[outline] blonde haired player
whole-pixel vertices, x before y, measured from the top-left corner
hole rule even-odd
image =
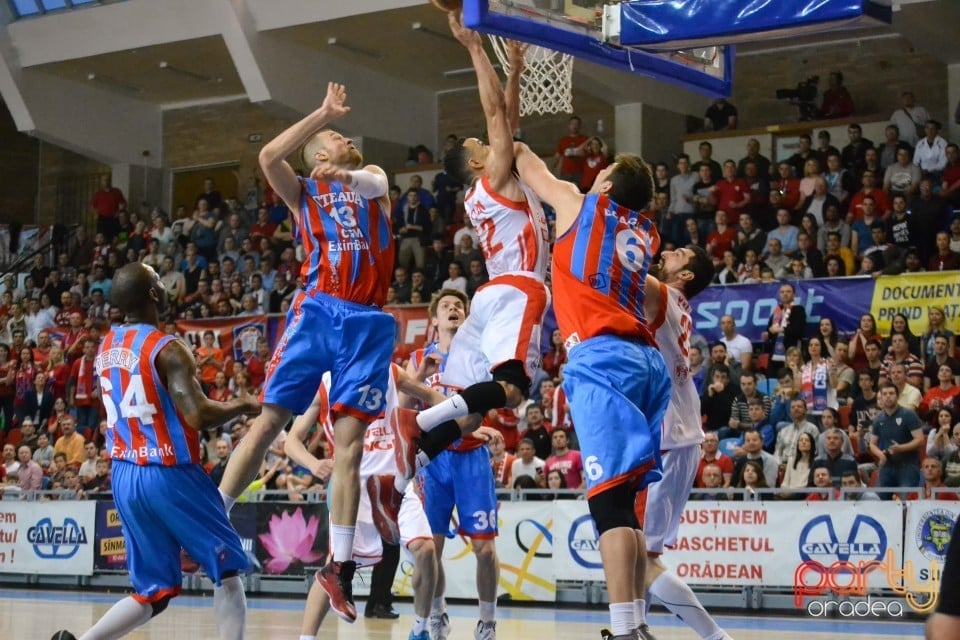
[[[431,603],[437,580],[437,554],[431,530],[421,501],[411,485],[404,493],[399,511],[397,538],[412,557],[414,568],[413,579],[415,620],[408,640],[430,640],[427,628]],[[360,468],[361,483],[376,475],[397,473],[393,445],[398,412],[407,410],[398,408],[398,390],[430,405],[445,399],[442,394],[417,382],[415,378],[395,365],[391,365],[385,399],[384,414],[370,425],[365,432]],[[285,453],[296,463],[309,469],[320,478],[328,477],[332,469],[328,461],[318,459],[309,452],[303,442],[321,420],[328,440],[333,443],[333,429],[327,392],[331,382],[329,374],[324,374],[324,381],[306,412],[295,420],[285,444]],[[351,558],[359,567],[376,565],[380,560],[382,552],[381,537],[373,523],[371,505],[366,493],[362,491]],[[314,640],[329,607],[329,598],[319,582],[315,581],[309,592],[302,623],[300,640]],[[419,375],[428,376],[429,361]]]

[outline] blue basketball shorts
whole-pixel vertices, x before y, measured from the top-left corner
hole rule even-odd
[[[332,412],[346,414],[368,422],[377,418],[384,409],[388,379],[388,369],[392,358],[397,325],[393,316],[376,308],[345,301],[320,293],[309,295],[300,290],[295,296],[287,316],[286,326],[269,365],[261,398],[263,402],[282,406],[296,414],[301,414],[309,407],[321,383],[321,376],[329,370],[332,374],[332,383],[329,395]]]
[[[573,422],[580,444],[589,497],[623,483],[630,483],[639,489],[661,478],[660,440],[661,424],[669,402],[670,380],[663,358],[656,348],[638,341],[610,335],[591,338],[571,348],[563,373],[563,387],[567,396]]]
[[[163,466],[157,465],[139,465],[114,459],[112,470],[112,486],[115,505],[119,514],[126,546],[127,562],[135,600],[146,603],[155,602],[165,597],[175,596],[180,592],[182,580],[179,550],[184,549],[218,586],[225,574],[247,572],[252,569],[238,534],[232,527],[216,487],[200,465]]]
[[[498,533],[498,513],[494,479],[488,451],[486,446],[464,452],[445,450],[420,472],[421,495],[431,531],[436,535],[449,535],[454,507],[456,507],[459,522],[456,533],[475,539],[494,538]]]

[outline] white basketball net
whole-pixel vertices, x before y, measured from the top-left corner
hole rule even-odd
[[[525,65],[520,77],[520,115],[566,113],[572,113],[572,84],[573,56],[534,45],[529,45],[525,54]],[[492,34],[490,38],[495,53],[506,74],[510,72],[506,39]]]

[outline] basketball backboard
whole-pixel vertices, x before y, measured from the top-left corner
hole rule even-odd
[[[650,51],[636,47],[620,46],[609,28],[619,15],[619,2],[600,3],[589,0],[464,0],[463,19],[466,26],[482,32],[520,40],[570,54],[579,59],[669,82],[712,97],[729,96],[732,82],[733,51],[731,47],[691,47],[682,51]],[[604,24],[609,27],[605,34]]]

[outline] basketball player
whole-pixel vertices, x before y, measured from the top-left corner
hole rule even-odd
[[[330,82],[322,107],[281,133],[261,150],[259,158],[265,177],[294,214],[299,239],[308,253],[300,275],[306,286],[294,295],[284,330],[268,368],[262,396],[263,412],[230,457],[220,488],[228,510],[255,476],[270,445],[294,413],[301,414],[308,408],[325,371],[333,371],[330,401],[335,423],[335,448],[339,452],[334,464],[330,533],[333,561],[317,573],[317,579],[330,597],[333,610],[349,623],[357,619],[351,584],[356,565],[351,558],[360,493],[359,470],[365,427],[382,413],[395,332],[395,318],[380,310],[386,299],[394,258],[387,179],[382,169],[372,165],[361,168],[362,157],[350,139],[323,127],[349,112],[344,86]],[[302,147],[305,162],[313,168],[310,179],[299,179],[285,159]]]
[[[220,638],[236,640],[244,637],[246,602],[239,573],[251,569],[239,537],[230,524],[215,486],[200,464],[198,430],[218,426],[240,415],[260,411],[258,400],[247,395],[222,404],[207,399],[196,377],[197,366],[191,349],[178,339],[159,330],[159,318],[166,305],[167,293],[155,270],[141,263],[130,263],[114,274],[111,298],[126,316],[127,323],[115,327],[104,337],[95,364],[107,417],[106,446],[113,460],[112,485],[114,500],[121,519],[133,594],[115,604],[80,640],[104,640],[122,637],[161,613],[181,589],[180,549],[185,549],[215,583],[214,610]],[[72,632],[62,631],[53,636],[57,640],[76,640]]]
[[[648,486],[637,498],[636,513],[646,539],[647,565],[644,584],[635,592],[635,602],[638,606],[648,591],[704,638],[711,640],[730,639],[704,609],[691,589],[666,568],[660,560],[664,548],[675,545],[682,513],[692,489],[701,455],[700,444],[704,439],[700,415],[700,398],[690,374],[689,349],[692,326],[690,300],[711,283],[714,271],[711,259],[702,248],[694,247],[662,252],[660,263],[652,266],[647,280],[644,307],[667,367],[671,383],[670,402],[662,423],[660,449],[662,453],[663,475],[661,480]]]
[[[427,625],[437,578],[437,553],[422,502],[411,485],[405,494],[400,508],[398,538],[413,558],[414,622],[408,640],[430,640]],[[361,459],[360,476],[362,482],[377,474],[396,474],[393,448],[399,391],[411,395],[428,404],[435,404],[444,399],[441,393],[419,383],[396,365],[391,365],[383,416],[370,425],[364,436],[364,451]],[[309,469],[321,477],[325,474],[324,463],[308,452],[303,442],[318,420],[322,420],[328,439],[335,438],[330,421],[327,391],[330,380],[326,377],[307,412],[295,420],[285,446],[286,453],[294,462]],[[358,566],[376,565],[381,559],[382,549],[381,537],[373,525],[369,500],[362,493],[352,556]],[[299,640],[314,640],[329,607],[329,597],[316,581],[309,592]]]
[[[419,472],[426,511],[440,559],[455,506],[459,519],[458,534],[470,539],[476,559],[476,577],[480,614],[474,636],[484,639],[495,637],[497,588],[499,576],[499,567],[494,538],[498,535],[497,503],[494,480],[489,454],[485,446],[486,435],[499,433],[486,427],[480,427],[478,431],[450,446]],[[432,387],[448,395],[457,392],[443,384],[452,343],[467,315],[469,300],[462,292],[448,289],[440,292],[429,308],[431,323],[436,331],[437,341],[412,353],[407,372],[422,370],[425,362],[434,361],[439,362],[439,371],[424,381]],[[445,575],[441,559],[430,622],[432,640],[446,640],[451,630],[445,600]],[[401,402],[408,407],[414,407],[417,399],[401,394]]]
[[[960,637],[960,534],[960,530],[955,523],[941,576],[939,598],[935,612],[927,621],[925,636],[927,640],[953,640]]]
[[[573,423],[577,425],[586,476],[588,505],[599,535],[599,545],[610,602],[611,628],[615,638],[650,637],[645,620],[645,601],[636,603],[641,615],[635,615],[634,588],[644,584],[646,544],[633,509],[637,491],[660,478],[660,426],[669,401],[669,377],[644,313],[645,281],[652,257],[659,247],[659,237],[651,221],[638,212],[648,209],[653,193],[651,170],[638,156],[622,154],[598,175],[588,194],[582,195],[574,185],[557,179],[540,159],[524,145],[518,143],[516,159],[521,179],[557,211],[557,233],[552,270],[557,320],[569,354],[563,377]]]
[[[464,200],[466,211],[478,233],[490,281],[478,289],[473,299],[470,317],[458,331],[450,347],[449,364],[443,375],[443,385],[462,390],[441,404],[417,414],[417,426],[426,432],[421,438],[416,459],[422,467],[463,434],[476,428],[489,409],[518,406],[529,394],[530,383],[539,363],[541,326],[549,295],[544,282],[549,252],[549,231],[540,200],[513,174],[513,133],[519,121],[519,77],[523,67],[523,47],[518,43],[510,43],[510,71],[505,92],[485,52],[479,34],[462,26],[456,13],[448,13],[451,32],[468,50],[478,78],[478,87],[490,141],[489,146],[474,137],[459,142],[444,158],[445,171],[463,184],[472,184]],[[398,428],[400,471],[408,479],[416,470],[414,440],[418,433]],[[394,503],[404,484],[401,476],[392,497]],[[455,421],[470,416],[469,421]]]

